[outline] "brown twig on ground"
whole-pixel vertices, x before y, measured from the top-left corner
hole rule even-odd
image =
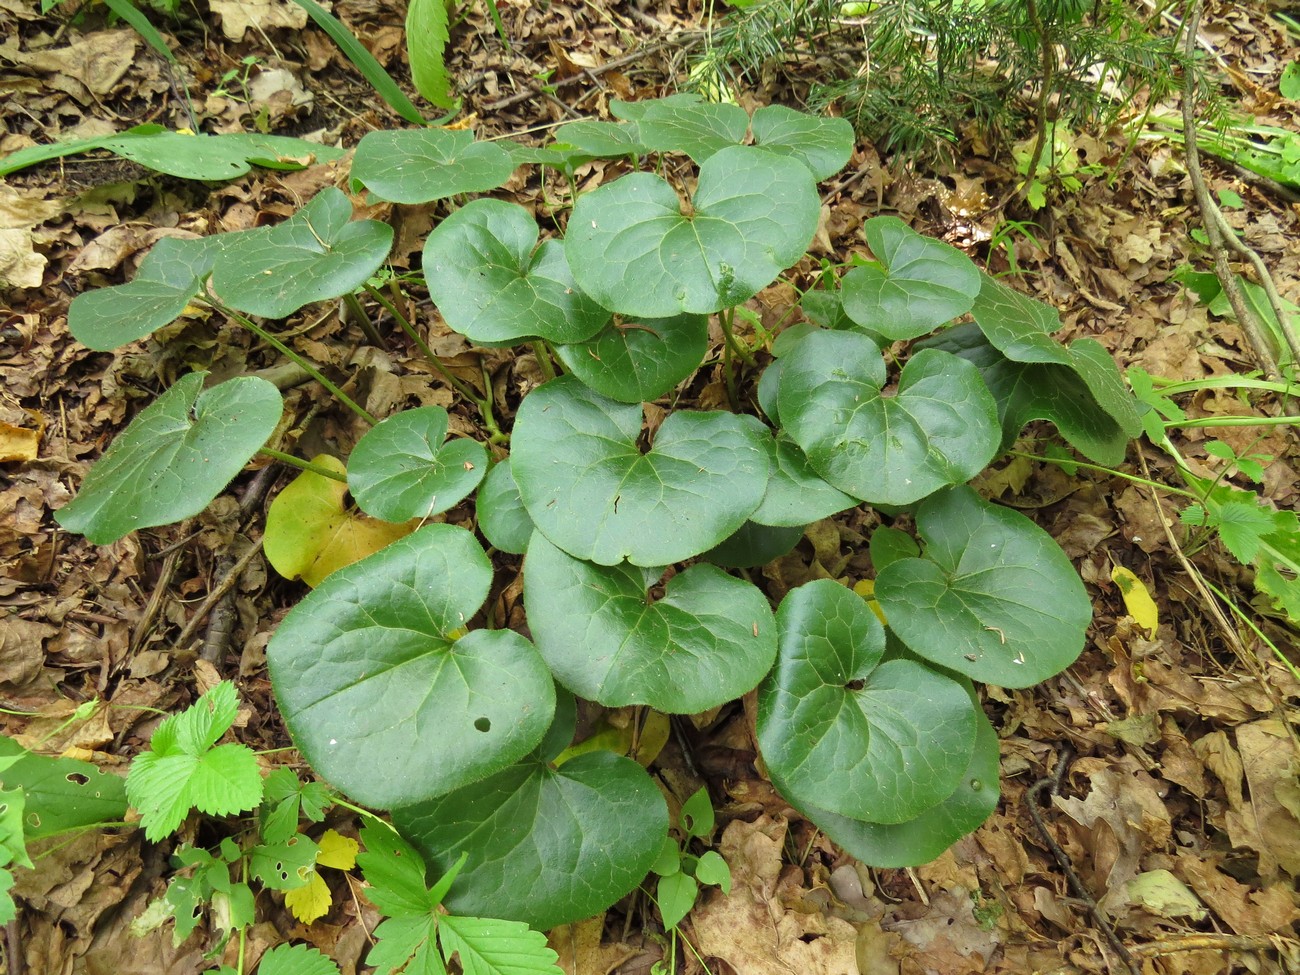
[[[1273,950],[1278,947],[1277,943],[1269,938],[1235,935],[1211,932],[1194,934],[1175,938],[1166,938],[1133,947],[1133,953],[1143,958],[1152,958],[1157,956],[1192,951],[1217,951],[1260,952]]]
[[[1111,924],[1074,869],[1068,855],[1049,832],[1037,807],[1040,797],[1045,791],[1052,795],[1058,794],[1064,774],[1072,759],[1072,748],[1067,744],[1060,756],[1053,774],[1042,778],[1031,785],[1024,795],[1023,802],[1029,813],[1037,832],[1059,865],[1076,897],[1084,902],[1107,943],[1123,961],[1133,975],[1141,975],[1141,968],[1114,930]]]

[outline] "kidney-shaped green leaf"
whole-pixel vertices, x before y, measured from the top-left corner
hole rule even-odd
[[[545,663],[531,643],[510,630],[464,632],[468,622],[486,599],[492,578],[491,564],[471,534],[452,525],[432,524],[329,576],[287,615],[268,646],[268,662],[277,701],[298,749],[322,777],[362,802],[382,808],[418,802],[477,781],[518,760],[536,746],[548,728],[554,709],[554,684]]]
[[[644,877],[663,844],[669,823],[663,796],[643,769],[630,759],[601,751],[577,756],[555,769],[536,756],[442,798],[393,811],[394,823],[439,873],[449,870],[465,851],[469,859],[443,902],[452,913],[517,919],[541,930],[596,915],[635,887]]]
[[[888,374],[878,348],[868,337],[852,332],[819,331],[806,336],[784,360],[778,388],[778,411],[785,430],[804,451],[813,469],[832,485],[853,497],[876,503],[902,505],[917,501],[938,489],[970,479],[992,459],[1001,441],[996,405],[974,365],[949,354],[927,349],[913,356],[901,372],[897,393],[888,397],[881,392]]]
[[[613,158],[639,156],[649,151],[638,139],[636,126],[631,124],[620,124],[595,120],[581,120],[563,125],[554,130],[555,147],[571,147],[591,158]]]
[[[626,315],[665,318],[684,312],[712,313],[751,298],[803,255],[817,228],[821,205],[810,173],[801,162],[752,147],[732,146],[715,153],[701,167],[691,213],[685,213],[675,190],[666,181],[647,173],[634,173],[580,196],[571,216],[565,246],[577,283],[603,306]]]
[[[971,310],[974,320],[989,340],[1006,358],[1019,362],[1069,364],[1065,348],[1051,336],[1062,324],[1057,311],[1046,304],[1006,286],[987,274],[982,273],[980,290]]]
[[[95,544],[108,544],[137,529],[173,523],[200,513],[266,442],[278,424],[284,406],[275,385],[258,377],[237,377],[203,391],[204,372],[185,375],[130,423],[87,474],[75,499],[55,515],[66,530],[81,533]]]
[[[683,314],[672,318],[641,321],[612,322],[586,342],[557,346],[556,351],[566,368],[596,392],[621,402],[636,403],[652,401],[672,389],[699,367],[708,349],[708,319],[702,315]]]
[[[517,204],[483,198],[469,203],[440,223],[426,240],[423,265],[431,296],[449,325],[475,342],[501,343],[537,336],[557,343],[578,342],[589,338],[610,320],[608,312],[576,287],[561,242],[551,239],[538,246],[539,229],[530,215]]]
[[[1058,544],[1047,533],[1019,513],[984,501],[969,487],[958,487],[925,500],[917,514],[918,531],[926,544],[923,557],[895,561],[879,573],[874,592],[894,632],[916,655],[986,683],[1015,688],[1029,687],[1064,670],[1080,655],[1092,608],[1078,574]]]
[[[711,565],[698,564],[671,578],[662,599],[653,600],[647,595],[663,573],[630,565],[602,566],[574,559],[535,532],[525,560],[525,603],[532,636],[556,678],[579,696],[613,707],[642,703],[667,713],[697,713],[739,697],[756,686],[772,665],[776,655],[775,623],[764,595],[754,586]]]
[[[523,555],[534,530],[534,524],[524,507],[508,459],[492,465],[477,492],[475,508],[480,531],[492,546],[501,551],[517,555]]]
[[[774,783],[800,811],[848,853],[868,865],[887,868],[897,868],[920,865],[934,861],[952,844],[981,825],[995,809],[999,798],[999,751],[996,731],[981,709],[975,708],[976,728],[974,751],[956,789],[948,798],[912,819],[896,824],[869,823],[844,817],[803,802],[773,776]]]
[[[360,287],[387,258],[393,239],[392,226],[375,220],[352,221],[352,204],[343,192],[331,186],[321,192],[303,209],[269,231],[253,235],[243,245],[223,251],[213,267],[212,288],[225,303],[241,311],[270,318],[283,318],[309,303],[339,297]]]
[[[749,127],[749,118],[745,111],[735,104],[705,101],[693,93],[680,93],[662,98],[631,102],[611,100],[610,110],[615,116],[635,123],[639,142],[648,149],[660,152],[683,152],[699,164],[724,148],[741,144]]]
[[[759,508],[750,518],[758,524],[781,527],[802,527],[858,505],[855,499],[833,487],[813,471],[803,451],[785,436],[778,436],[771,441],[773,456],[772,470],[767,489]]]
[[[485,192],[503,185],[512,175],[516,164],[507,150],[494,142],[475,141],[472,131],[424,128],[413,130],[368,132],[358,143],[352,163],[351,177],[355,184],[363,185],[380,198],[403,204],[426,203],[459,194]]]
[[[639,566],[663,566],[688,559],[719,543],[740,527],[761,502],[767,484],[769,464],[766,428],[756,418],[719,412],[706,413],[674,412],[656,432],[653,449],[643,454],[638,446],[642,422],[641,406],[613,402],[586,388],[576,377],[566,376],[540,387],[525,398],[515,419],[511,467],[523,501],[537,528],[553,543],[574,557],[612,566],[626,559]]]
[[[757,735],[764,762],[794,798],[850,818],[885,823],[902,823],[943,801],[957,788],[959,776],[969,763],[976,725],[972,702],[961,684],[916,661],[901,659],[880,663],[886,640],[880,623],[863,598],[832,580],[817,580],[790,591],[778,610],[779,655],[776,667],[759,688]]]
[[[371,516],[395,523],[430,516],[447,510],[467,496],[480,483],[487,469],[487,453],[481,442],[460,438],[444,444],[448,426],[448,414],[442,407],[430,406],[400,412],[383,420],[361,437],[350,456],[347,470],[348,486],[358,506]]]
[[[841,281],[844,313],[860,325],[891,340],[908,339],[920,336],[970,310],[980,290],[981,274],[971,260],[956,248],[915,232],[896,216],[878,216],[865,221],[864,232],[877,262],[850,270]]]
[[[852,154],[855,136],[852,125],[847,119],[817,116],[797,111],[781,105],[762,106],[755,111],[752,120],[752,129],[755,146],[797,158],[808,167],[818,181],[827,179],[845,166]]]

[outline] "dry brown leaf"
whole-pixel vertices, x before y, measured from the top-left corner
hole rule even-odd
[[[58,628],[47,624],[27,620],[14,616],[0,619],[0,683],[20,686],[29,682],[41,672],[45,660],[44,641],[58,634]]]
[[[221,17],[222,28],[226,38],[232,41],[241,41],[249,28],[255,28],[260,31],[284,27],[299,31],[307,25],[307,14],[304,8],[281,0],[211,0],[210,9]]]
[[[1238,934],[1250,936],[1267,936],[1279,933],[1292,935],[1291,924],[1300,917],[1296,891],[1288,890],[1286,884],[1276,883],[1261,890],[1254,890],[1217,869],[1215,863],[1189,854],[1180,854],[1177,859],[1177,871],[1199,897],[1226,923]]]
[[[558,963],[567,975],[605,975],[637,954],[638,950],[623,943],[601,944],[604,925],[604,914],[587,920],[554,928],[548,934],[548,944],[558,955]]]
[[[37,458],[40,440],[40,431],[16,426],[0,421],[0,462],[29,461]]]
[[[15,288],[37,288],[42,283],[47,262],[45,257],[34,250],[32,234],[28,231],[17,229],[0,229],[0,284]]]
[[[1234,846],[1252,849],[1259,853],[1259,874],[1266,879],[1273,879],[1279,868],[1293,877],[1300,873],[1300,789],[1297,784],[1297,765],[1295,747],[1282,723],[1276,719],[1266,719],[1238,727],[1235,732],[1242,766],[1250,789],[1249,801],[1231,806],[1225,816],[1225,824]]]
[[[921,917],[896,922],[886,927],[896,932],[917,949],[912,955],[920,969],[938,975],[967,975],[986,971],[988,963],[1003,940],[1001,931],[997,927],[987,928],[974,917],[974,901],[965,887],[957,886],[950,889],[942,889],[932,895],[925,914]]]

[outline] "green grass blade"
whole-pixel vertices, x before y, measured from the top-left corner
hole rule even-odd
[[[106,5],[121,19],[130,25],[152,48],[173,65],[178,65],[175,56],[158,31],[141,11],[129,0],[105,0]]]

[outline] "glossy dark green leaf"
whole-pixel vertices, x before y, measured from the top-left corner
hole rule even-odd
[[[776,655],[775,623],[765,598],[757,588],[710,565],[696,565],[670,578],[663,597],[652,601],[648,594],[663,572],[629,565],[602,566],[569,557],[538,533],[531,540],[525,562],[525,601],[531,633],[556,678],[577,695],[613,707],[640,703],[668,713],[697,713],[738,697],[752,689],[769,670]]]
[[[920,336],[970,310],[980,289],[981,274],[968,257],[948,244],[918,234],[895,216],[879,216],[868,219],[863,230],[877,262],[850,270],[841,281],[844,312],[859,325],[892,341]]]
[[[488,472],[476,495],[476,509],[480,530],[491,545],[501,551],[517,555],[523,554],[534,531],[534,525],[523,504],[508,460],[495,463]]]
[[[852,155],[855,136],[852,125],[847,119],[812,115],[780,105],[762,106],[754,112],[751,124],[755,145],[764,149],[797,158],[807,166],[818,181],[827,179],[842,169]]]
[[[487,452],[480,442],[459,438],[445,443],[449,417],[442,407],[430,406],[400,412],[383,420],[361,437],[349,458],[347,474],[349,488],[358,506],[369,515],[392,523],[429,517],[447,510],[469,495],[483,478],[487,468]]]
[[[357,145],[351,171],[352,182],[365,186],[382,199],[408,204],[431,202],[458,194],[486,192],[502,185],[511,177],[516,165],[509,152],[495,143],[475,141],[472,131],[423,128],[403,131],[380,130],[367,133]]]
[[[868,865],[887,868],[917,866],[934,861],[952,844],[981,825],[996,808],[999,798],[999,752],[997,734],[981,710],[975,709],[976,725],[974,751],[955,791],[943,801],[910,820],[896,824],[869,823],[837,815],[804,802],[778,784],[784,796],[846,852]]]
[[[780,648],[776,667],[759,688],[757,734],[764,762],[795,798],[851,818],[896,824],[911,819],[950,796],[969,762],[975,730],[974,710],[965,689],[959,683],[917,662],[901,659],[880,663],[886,640],[880,623],[861,596],[830,580],[817,580],[793,590],[783,600],[777,616]]]
[[[123,822],[127,809],[125,779],[89,762],[63,757],[50,757],[32,754],[11,738],[0,736],[0,791],[21,789],[25,799],[22,819],[23,833],[30,840],[96,825]]]
[[[704,101],[697,95],[684,93],[661,98],[636,102],[610,101],[610,111],[617,117],[635,123],[639,143],[651,150],[661,152],[683,152],[700,164],[721,150],[742,143],[749,128],[749,119],[745,111],[734,104]]]
[[[292,217],[263,234],[250,235],[247,241],[224,251],[213,266],[212,288],[222,301],[238,310],[269,318],[283,318],[307,304],[345,295],[359,288],[386,261],[393,239],[392,226],[375,220],[352,221],[352,202],[339,189],[328,186]]]
[[[704,553],[701,557],[714,564],[726,568],[755,568],[766,564],[789,553],[803,537],[803,525],[787,526],[771,526],[750,520],[723,542]]]
[[[702,165],[689,216],[671,185],[650,173],[633,173],[580,196],[570,219],[565,248],[578,285],[605,307],[625,315],[664,318],[686,312],[709,314],[749,299],[803,256],[817,228],[821,204],[811,174],[800,162],[751,147],[731,146],[713,155]]]
[[[443,903],[452,913],[501,917],[525,922],[540,930],[596,915],[635,887],[645,876],[662,845],[668,826],[667,807],[657,787],[637,763],[608,752],[593,752],[573,758],[555,770],[533,757],[472,785],[432,801],[394,810],[393,821],[438,871],[445,871],[466,851],[470,858]]]
[[[466,631],[467,624],[485,600],[491,583],[492,567],[473,536],[458,527],[434,523],[329,576],[288,614],[268,646],[268,662],[277,702],[298,748],[321,776],[363,803],[383,808],[419,801],[461,787],[500,770],[535,748],[549,726],[554,706],[554,686],[544,661],[527,640],[510,630]]]
[[[873,568],[878,573],[893,563],[906,558],[916,558],[920,556],[920,548],[914,538],[906,532],[891,527],[881,526],[872,532],[869,545]]]
[[[483,199],[470,202],[439,224],[425,242],[424,269],[431,296],[449,325],[475,342],[512,342],[536,336],[560,343],[587,340],[609,322],[609,313],[576,288],[561,242],[549,239],[538,246],[539,227],[520,205],[497,200]]]
[[[664,566],[690,558],[722,541],[740,527],[759,504],[767,485],[769,462],[766,429],[753,417],[718,412],[706,413],[676,412],[667,418],[656,433],[653,448],[644,455],[638,445],[642,422],[642,408],[609,400],[586,388],[576,377],[563,376],[526,396],[517,414],[513,434],[512,471],[526,507],[538,529],[554,544],[575,557],[611,566],[627,559],[640,566]]]
[[[896,393],[887,397],[882,391],[888,374],[878,348],[868,337],[852,332],[822,331],[806,336],[784,360],[777,402],[783,428],[804,451],[813,469],[832,485],[857,499],[891,505],[909,504],[945,486],[969,480],[993,458],[1001,440],[996,405],[975,367],[961,358],[932,350],[918,352],[903,369]]]
[[[257,377],[237,377],[203,391],[205,372],[185,375],[130,423],[86,475],[74,500],[55,515],[65,529],[82,534],[95,544],[108,544],[137,529],[181,521],[202,511],[227,485],[274,432],[283,409],[280,393],[272,383]]]
[[[802,527],[856,506],[857,500],[833,487],[813,471],[803,451],[792,441],[782,435],[772,439],[773,464],[767,491],[759,508],[751,517],[751,521],[764,525],[791,527]]]
[[[990,341],[1006,358],[1019,362],[1070,365],[1070,359],[1063,345],[1050,336],[1062,326],[1058,313],[1048,305],[1008,287],[987,274],[980,274],[981,286],[971,311],[976,323]]]
[[[892,629],[915,654],[976,680],[1007,687],[1029,687],[1070,666],[1081,652],[1092,609],[1082,582],[1067,556],[1049,535],[1020,513],[984,501],[969,487],[958,487],[926,499],[917,513],[917,526],[925,545],[923,557],[895,561],[879,573],[874,591]]]
[[[672,318],[641,321],[611,322],[586,342],[556,346],[556,352],[567,369],[598,393],[624,403],[641,403],[655,400],[675,387],[699,367],[708,350],[708,321],[704,315],[683,314]]]

